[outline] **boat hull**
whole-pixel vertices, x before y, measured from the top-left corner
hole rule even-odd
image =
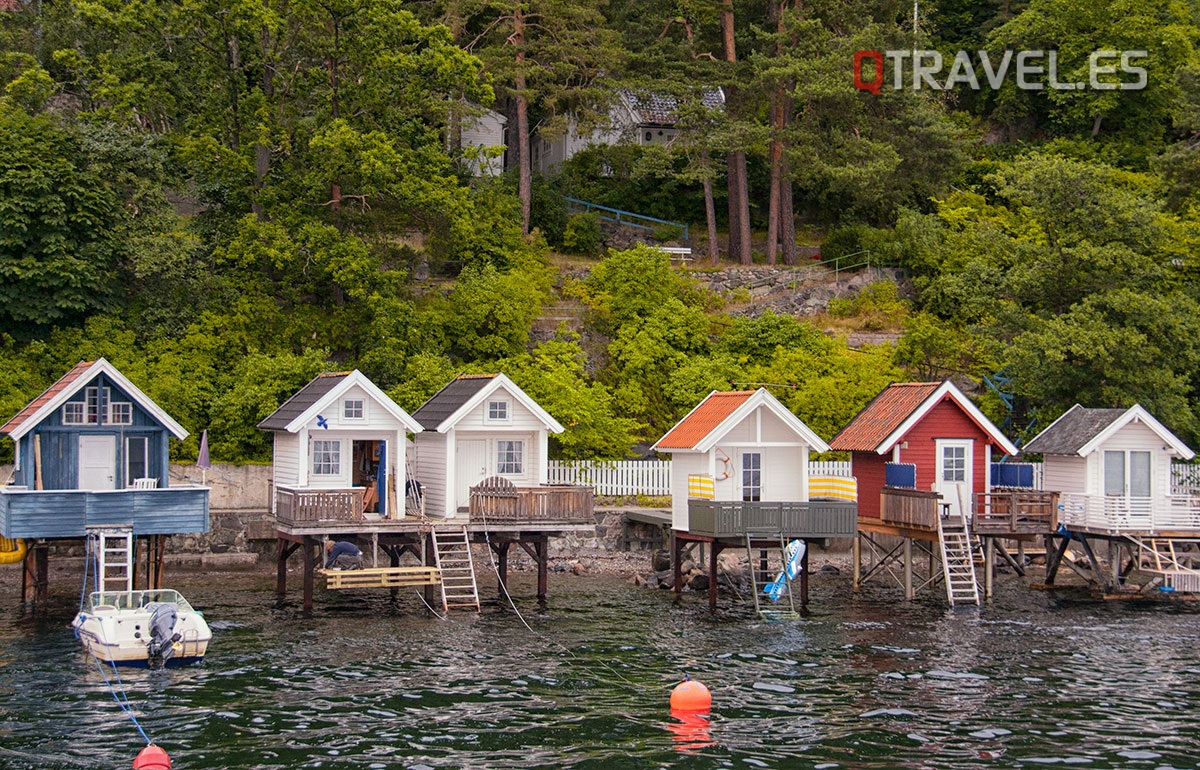
[[[176,616],[163,652],[152,655],[152,622],[155,605],[141,601],[139,596],[109,593],[100,596],[106,603],[95,601],[77,615],[72,625],[85,651],[100,661],[116,665],[151,668],[184,666],[200,662],[206,654],[211,632],[203,616],[180,598],[170,604]]]

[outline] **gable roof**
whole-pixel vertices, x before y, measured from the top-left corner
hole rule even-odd
[[[706,452],[713,448],[725,435],[759,407],[766,408],[782,420],[787,427],[814,450],[820,452],[829,451],[829,447],[821,438],[764,388],[754,391],[713,391],[678,423],[653,445],[652,449],[659,451],[691,451]]]
[[[834,451],[871,451],[884,455],[936,406],[944,400],[951,400],[998,446],[1007,454],[1015,455],[1019,450],[950,380],[939,383],[893,383],[873,399],[829,444]]]
[[[1128,424],[1135,422],[1143,424],[1153,432],[1173,451],[1185,459],[1191,459],[1195,453],[1151,415],[1139,403],[1128,409],[1112,408],[1085,408],[1077,403],[1024,446],[1024,450],[1031,453],[1086,456]]]
[[[399,421],[408,432],[420,432],[421,425],[357,369],[350,372],[321,373],[258,424],[259,429],[296,433],[353,387],[360,387],[389,414]]]
[[[1,427],[0,434],[9,435],[15,442],[43,421],[47,417],[99,375],[104,374],[144,410],[151,415],[173,435],[182,441],[189,433],[105,359],[100,358],[94,361],[82,361],[77,364]]]
[[[643,125],[674,126],[678,119],[679,100],[671,95],[661,93],[627,90],[622,91],[622,96],[636,122]],[[718,109],[725,105],[725,94],[721,88],[702,91],[700,100],[702,105],[710,109]]]
[[[552,433],[562,433],[565,428],[505,375],[501,374],[461,375],[453,380],[436,393],[414,412],[413,417],[425,430],[446,433],[451,429],[468,413],[499,389],[504,389],[537,418]]]

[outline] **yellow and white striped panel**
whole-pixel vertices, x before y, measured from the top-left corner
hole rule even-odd
[[[832,476],[814,476],[809,478],[809,499],[833,499],[857,502],[857,481],[855,477]]]
[[[693,498],[710,499],[714,499],[714,478],[708,475],[694,474],[688,475],[688,497]]]

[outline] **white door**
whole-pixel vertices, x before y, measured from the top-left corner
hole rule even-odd
[[[81,435],[79,439],[79,455],[78,488],[84,490],[112,490],[116,488],[115,480],[116,462],[116,436],[91,436]]]
[[[942,497],[942,502],[950,505],[949,509],[952,515],[970,515],[970,507],[973,496],[973,441],[964,439],[940,439],[936,441],[937,463],[935,490]]]
[[[487,440],[460,440],[456,442],[457,449],[456,466],[457,508],[466,508],[469,503],[469,489],[487,476]]]

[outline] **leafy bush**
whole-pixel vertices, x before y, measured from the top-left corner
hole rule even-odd
[[[600,227],[598,215],[591,213],[578,213],[570,216],[564,229],[562,237],[562,248],[569,253],[591,256],[599,255],[603,246],[604,234]]]

